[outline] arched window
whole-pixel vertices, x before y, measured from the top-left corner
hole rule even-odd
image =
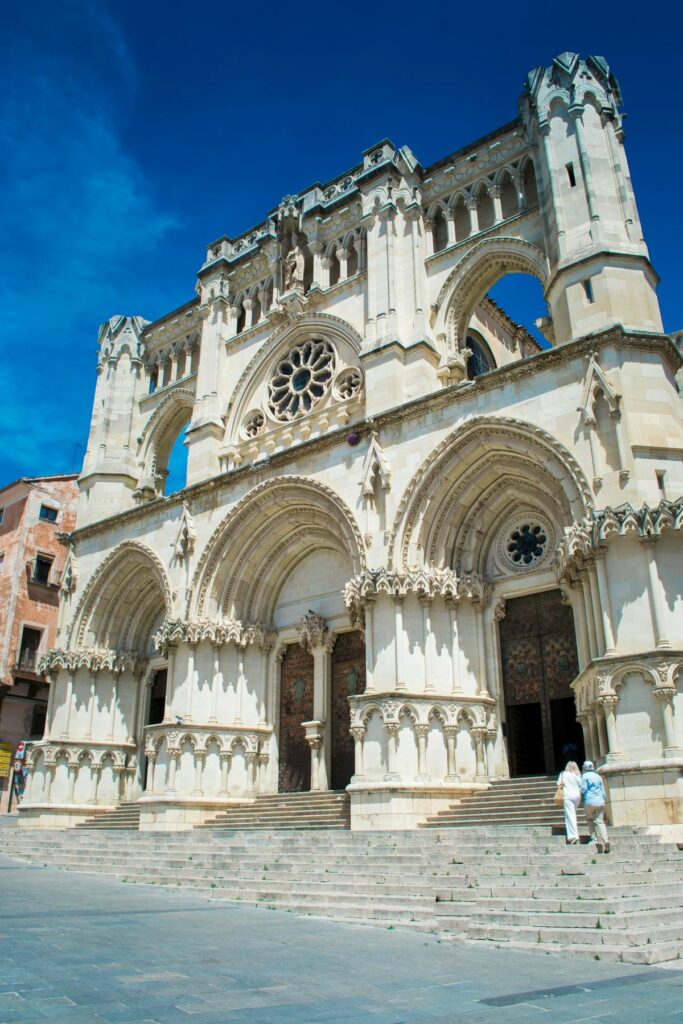
[[[171,494],[184,489],[187,483],[187,467],[188,451],[186,441],[186,431],[189,424],[188,420],[180,431],[170,451],[166,468],[163,474],[164,494]]]
[[[468,379],[472,380],[479,376],[490,372],[496,368],[494,359],[487,345],[482,341],[469,334],[466,341],[466,347],[470,350],[472,354],[467,362],[467,371]]]
[[[435,213],[433,224],[433,251],[436,253],[446,248],[448,244],[448,233],[446,221],[442,211],[439,208]]]

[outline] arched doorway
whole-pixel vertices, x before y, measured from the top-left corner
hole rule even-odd
[[[569,760],[582,761],[584,756],[582,730],[577,722],[574,697],[570,685],[579,672],[572,609],[564,604],[559,589],[506,600],[504,617],[499,624],[508,754],[511,775],[551,774],[559,770]]]

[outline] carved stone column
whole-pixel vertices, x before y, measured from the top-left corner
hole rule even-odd
[[[646,556],[647,568],[648,594],[652,626],[655,644],[658,649],[671,649],[671,644],[665,633],[664,624],[666,613],[661,581],[659,575],[656,558],[655,544],[658,538],[654,537],[648,537],[641,540],[642,545]]]
[[[68,734],[70,721],[71,711],[73,701],[74,679],[74,672],[70,670],[67,674],[67,682],[65,702],[65,716],[63,729],[61,734],[61,738],[64,739],[68,738]]]
[[[661,686],[653,689],[653,695],[662,703],[662,711],[664,731],[664,757],[680,756],[681,752],[677,742],[673,704],[677,689],[673,686]]]
[[[175,779],[177,767],[177,762],[180,756],[180,750],[173,748],[169,748],[167,752],[168,756],[168,762],[167,793],[171,794],[175,794]]]
[[[101,764],[91,764],[91,785],[90,802],[97,805],[98,795],[98,789],[101,776],[101,772],[102,768]]]
[[[145,792],[151,794],[155,794],[155,775],[157,755],[156,750],[152,748],[147,754],[147,766]]]
[[[108,739],[113,742],[114,735],[116,711],[118,700],[118,687],[120,672],[116,671],[113,674],[113,678],[112,693],[109,711]]]
[[[429,732],[429,725],[420,723],[414,726],[417,742],[418,764],[418,771],[417,780],[426,782],[430,780],[430,776],[427,770],[427,760],[426,756],[427,748],[427,740]]]
[[[476,762],[476,775],[478,779],[483,779],[488,777],[486,761],[485,747],[486,729],[482,727],[471,727],[470,732],[474,742]]]
[[[601,752],[600,739],[597,714],[595,708],[591,707],[586,711],[586,715],[589,728],[590,740],[590,745],[592,756],[590,759],[596,762],[601,758]]]
[[[300,645],[313,656],[314,669],[313,720],[309,723],[302,723],[307,730],[306,738],[311,748],[311,789],[328,789],[329,733],[329,707],[331,680],[331,656],[336,636],[329,633],[322,617],[316,613],[310,612],[302,618],[299,627]]]
[[[403,598],[399,596],[394,598],[395,622],[395,683],[397,691],[406,691],[406,684],[403,676],[404,654],[404,644],[405,646],[403,615]]]
[[[489,187],[487,191],[493,202],[494,214],[494,221],[496,224],[503,220],[502,210],[501,195],[502,190],[500,185],[494,185]]]
[[[387,734],[387,772],[384,777],[384,781],[397,781],[400,777],[396,770],[397,740],[400,726],[398,722],[385,723],[385,727]]]
[[[423,648],[424,680],[424,693],[435,693],[432,674],[433,670],[433,653],[434,639],[431,622],[431,598],[427,596],[420,597],[420,602],[422,614]]]
[[[477,199],[475,196],[470,196],[465,201],[465,206],[469,213],[470,229],[470,236],[478,233],[479,229]]]
[[[184,722],[188,723],[192,723],[192,712],[194,691],[195,675],[195,666],[197,645],[191,642],[188,646],[188,666],[187,675],[188,685],[185,704]]]
[[[219,644],[212,644],[212,675],[211,698],[211,708],[209,720],[210,723],[217,723],[218,694],[219,694],[220,662],[220,658],[221,648]]]
[[[608,694],[600,697],[599,702],[603,709],[607,733],[608,751],[607,759],[610,759],[621,756],[619,748],[619,744],[615,711],[618,703],[618,696]]]
[[[50,802],[51,789],[54,773],[55,766],[54,762],[48,762],[46,758],[45,765],[45,778],[42,801],[47,804]]]
[[[590,726],[587,714],[583,713],[577,716],[577,717],[582,729],[585,754],[585,758],[594,762],[595,758],[592,748],[592,740],[590,732]]]
[[[221,770],[221,782],[219,796],[224,797],[228,796],[228,782],[229,774],[232,758],[232,751],[221,750],[219,755]]]
[[[456,755],[456,743],[458,732],[458,726],[454,724],[444,725],[444,732],[446,741],[447,761],[447,773],[446,780],[449,782],[455,782],[459,781],[459,776],[457,772]]]
[[[616,650],[613,626],[613,622],[607,577],[604,553],[600,553],[600,556],[596,557],[596,570],[600,602],[603,630],[605,642],[605,656],[616,655]]]
[[[353,781],[358,781],[364,778],[364,743],[366,732],[365,727],[361,725],[352,727],[351,731],[354,741],[354,776]]]
[[[69,803],[73,802],[76,777],[78,766],[76,762],[70,761],[68,764],[67,787],[66,802]]]
[[[94,712],[96,699],[97,685],[97,676],[93,671],[90,678],[90,691],[88,705],[86,730],[85,733],[85,738],[89,740],[92,736],[92,731],[94,719]]]
[[[203,779],[203,772],[206,756],[206,750],[195,750],[194,753],[195,778],[193,796],[203,796],[203,791],[202,785]]]
[[[268,752],[260,751],[257,758],[258,764],[258,790],[262,793],[266,792],[268,787],[267,771],[269,760]]]
[[[489,697],[488,686],[485,633],[484,612],[484,604],[480,601],[473,604],[475,616],[478,648],[478,695],[484,697]]]
[[[173,644],[169,644],[167,654],[167,682],[165,696],[165,704],[163,721],[167,723],[171,721],[174,693],[174,678],[175,666],[176,646]]]
[[[592,660],[598,657],[598,649],[595,620],[590,583],[589,570],[586,568],[579,570],[579,578],[581,584],[587,629],[588,646],[590,658]]]

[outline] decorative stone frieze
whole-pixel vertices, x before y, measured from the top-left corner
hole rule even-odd
[[[489,604],[492,588],[476,574],[459,574],[451,569],[423,568],[417,567],[412,569],[396,570],[383,568],[367,570],[348,581],[344,589],[345,604],[354,623],[362,621],[361,610],[367,601],[372,601],[383,595],[393,598],[404,598],[411,593],[424,600],[439,598],[449,602],[469,601],[481,605]]]
[[[402,715],[407,714],[415,726],[427,726],[432,718],[438,719],[444,727],[455,726],[465,720],[473,727],[488,729],[493,728],[495,721],[495,702],[492,698],[468,697],[461,695],[454,699],[440,696],[427,699],[423,695],[366,693],[366,694],[348,696],[351,709],[351,731],[365,727],[368,719],[373,713],[378,712],[384,725],[399,724]]]
[[[220,754],[234,753],[238,746],[246,752],[268,754],[270,737],[272,733],[272,727],[242,727],[233,725],[228,727],[217,725],[206,726],[158,724],[145,727],[145,752],[148,757],[156,755],[163,742],[169,752],[179,754],[183,742],[189,741],[195,754],[206,752],[208,742],[216,742]]]
[[[53,674],[62,670],[74,672],[80,669],[86,669],[94,673],[105,671],[117,673],[129,671],[136,676],[142,675],[147,667],[147,660],[136,651],[118,651],[105,648],[89,647],[72,650],[51,649],[39,660],[38,671],[44,674]]]
[[[203,642],[208,642],[217,647],[231,644],[238,647],[256,646],[263,650],[270,650],[278,634],[268,627],[259,623],[243,624],[240,620],[230,619],[174,619],[165,621],[152,639],[156,650],[163,654],[167,653],[169,646],[183,643],[194,645]]]
[[[658,537],[668,530],[681,530],[683,526],[683,497],[673,501],[663,500],[654,509],[645,504],[638,508],[626,503],[616,508],[593,511],[582,520],[566,531],[565,537],[558,547],[555,566],[558,581],[570,580],[581,568],[584,562],[589,562],[598,554],[602,552],[610,541],[617,537],[634,536],[643,542]]]

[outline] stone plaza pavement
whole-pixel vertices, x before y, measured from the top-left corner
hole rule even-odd
[[[614,1022],[638,1024],[683,1022],[683,972],[540,953],[531,954],[445,943],[425,933],[344,924],[217,901],[185,891],[174,891],[30,865],[0,857],[0,1018],[1,1022],[83,1024],[350,1024],[498,1024],[504,1022]]]

